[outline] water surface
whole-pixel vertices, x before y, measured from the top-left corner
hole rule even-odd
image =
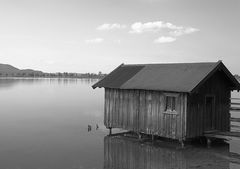
[[[88,168],[102,168],[103,154],[103,138],[106,134],[105,128],[102,126],[103,116],[103,90],[93,90],[89,87],[95,80],[58,79],[0,79],[0,103],[1,107],[0,116],[0,169],[53,169]],[[93,125],[93,130],[90,132],[87,131],[87,124]],[[95,124],[99,124],[99,130],[94,129]]]
[[[149,143],[144,143],[119,137],[115,138],[111,138],[107,137],[108,132],[103,125],[103,103],[104,93],[103,89],[98,89],[92,90],[91,85],[97,80],[81,79],[17,79],[10,78],[6,79],[0,79],[0,105],[1,109],[0,114],[0,169],[100,169],[107,168],[115,169],[127,168],[131,169],[138,168],[154,169],[160,167],[177,169],[181,162],[181,168],[228,168],[235,169],[240,168],[240,140],[232,140],[229,145],[225,145],[218,147],[213,147],[209,149],[204,146],[190,146],[183,150],[179,149],[179,145],[161,143],[160,145],[156,145]],[[88,124],[92,126],[92,131],[88,132],[87,128]],[[232,112],[233,116],[240,117],[238,112]],[[234,96],[240,96],[237,92]],[[97,123],[99,128],[95,129]],[[234,124],[240,126],[238,123]]]

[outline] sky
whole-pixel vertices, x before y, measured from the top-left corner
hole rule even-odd
[[[46,72],[92,72],[97,73],[100,71],[104,73],[109,73],[116,67],[122,63],[127,64],[197,62],[215,62],[221,59],[233,74],[240,74],[240,48],[239,44],[240,34],[240,0],[0,0],[0,63],[10,64],[21,69],[29,68],[39,70]]]

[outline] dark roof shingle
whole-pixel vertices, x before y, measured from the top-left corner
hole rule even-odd
[[[93,84],[93,88],[98,87],[118,88],[119,88],[127,81],[139,72],[145,66],[127,66],[122,64],[114,70],[103,79],[98,82],[94,85]]]
[[[129,89],[159,90],[165,91],[182,92],[190,92],[201,82],[210,75],[210,73],[217,69],[222,68],[228,76],[239,89],[240,85],[232,75],[226,68],[221,61],[217,62],[195,63],[185,63],[163,64],[154,64],[132,65],[121,65],[103,79],[93,85],[93,88],[100,87],[110,88]]]

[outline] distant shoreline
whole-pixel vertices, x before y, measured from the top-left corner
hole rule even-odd
[[[7,64],[1,64],[0,62],[0,77],[19,77],[23,78],[27,77],[34,78],[86,78],[97,79],[101,79],[107,75],[105,74],[100,71],[96,74],[97,73],[83,73],[65,72],[61,72],[51,73],[43,72],[38,70],[28,69],[19,69],[11,65]]]
[[[93,77],[95,78],[91,77],[48,77],[34,76],[36,77],[30,76],[0,76],[0,79],[94,79],[98,80],[103,78],[101,77]]]
[[[98,73],[100,74],[88,73],[66,73],[68,72],[60,73],[31,73],[33,72],[29,73],[1,73],[0,71],[0,78],[14,77],[17,78],[76,78],[80,79],[84,78],[97,79],[101,79],[105,77],[106,75],[107,74]]]

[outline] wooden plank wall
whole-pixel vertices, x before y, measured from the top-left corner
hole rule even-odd
[[[120,137],[116,137],[106,136],[104,139],[104,169],[182,169],[199,168],[218,169],[229,168],[230,163],[228,158],[229,154],[229,146],[221,146],[221,148],[208,150],[210,149],[195,148],[189,149],[178,149],[172,145],[170,146],[165,143],[162,143],[156,146],[149,144],[136,141],[128,138]]]
[[[178,94],[177,100],[177,104],[176,108],[177,114],[169,114],[165,113],[165,93],[156,91],[134,90],[127,90],[113,89],[105,88],[105,112],[104,123],[107,128],[120,128],[125,129],[130,131],[141,132],[148,134],[156,135],[168,138],[176,139],[180,140],[185,139],[186,133],[186,125],[185,118],[186,120],[187,100],[187,95],[182,93]]]
[[[213,130],[225,131],[229,131],[230,129],[230,115],[229,111],[230,107],[230,91],[228,82],[226,78],[223,73],[219,72],[218,72],[209,79],[202,85],[197,92],[188,96],[187,125],[187,137],[190,138],[198,136],[202,136],[205,130],[209,130],[206,127],[206,120],[209,120],[207,114],[206,116],[205,98],[207,95],[210,96],[214,96],[214,100],[215,104],[214,107],[213,122],[214,126]]]

